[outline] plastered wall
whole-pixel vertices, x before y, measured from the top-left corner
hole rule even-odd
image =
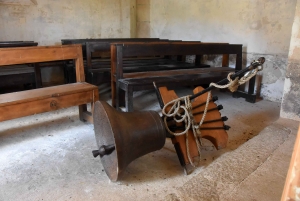
[[[290,47],[289,52],[288,64],[287,66],[283,97],[281,109],[281,115],[282,117],[296,120],[300,121],[300,0],[298,0],[292,30]]]
[[[36,3],[28,3],[24,0],[14,2],[21,2],[13,4],[0,2],[0,40],[33,40],[39,42],[39,45],[52,45],[60,43],[60,40],[66,38],[93,38],[126,37],[131,37],[131,28],[132,24],[131,7],[134,1],[130,0],[83,0],[85,1],[79,0],[35,0]],[[9,0],[3,0],[5,1],[9,2]]]
[[[135,0],[50,0],[0,0],[0,41],[27,40],[32,40],[37,42],[41,45],[55,45],[60,44],[61,39],[88,38],[110,38],[135,37]],[[58,68],[42,68],[42,78],[44,85],[64,83],[64,81],[62,69]]]
[[[48,45],[59,44],[61,39],[66,38],[149,37],[155,37],[171,39],[192,40],[198,40],[206,42],[225,42],[243,44],[243,62],[246,67],[252,60],[264,55],[266,59],[264,70],[258,77],[259,93],[265,99],[281,102],[284,89],[285,76],[288,63],[297,64],[292,58],[288,59],[292,28],[294,22],[297,0],[229,0],[225,1],[215,0],[187,0],[183,1],[177,0],[89,0],[84,1],[78,0],[51,0],[0,0],[0,40],[33,40],[39,42],[39,45]],[[52,74],[60,74],[54,70],[42,69],[43,81],[49,82],[53,78]],[[296,43],[296,37],[294,37],[292,43]],[[296,27],[292,33],[298,32]],[[9,4],[10,1],[18,4]],[[287,90],[289,85],[286,85]]]
[[[244,58],[244,66],[248,65],[252,60],[262,56],[266,57],[265,69],[261,74],[261,88],[260,95],[266,99],[280,102],[282,97],[286,66],[289,49],[290,39],[296,4],[296,0],[228,0],[224,1],[216,0],[187,0],[183,1],[165,0],[137,0],[137,6],[138,10],[137,23],[139,29],[137,31],[139,37],[148,36],[172,39],[193,40],[208,42],[226,42],[239,44],[243,44]],[[140,8],[145,11],[139,12]]]

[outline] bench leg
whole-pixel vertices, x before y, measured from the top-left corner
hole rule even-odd
[[[119,85],[116,85],[115,100],[115,108],[118,109],[121,107],[125,106],[125,100],[124,102],[125,97],[125,93],[121,88],[120,90]],[[113,104],[113,98],[112,100],[112,106]]]
[[[87,110],[87,106],[85,103],[84,105],[80,105],[78,106],[79,108],[79,119],[84,122],[86,122],[86,118],[85,117]]]
[[[93,101],[91,103],[91,112],[87,111],[87,106],[86,104],[82,105],[79,105],[79,119],[84,122],[89,121],[87,122],[93,123],[93,117],[94,107],[94,103],[99,100],[99,93],[97,89],[96,89],[94,90],[93,91]]]
[[[256,77],[255,75],[254,77],[250,79],[248,88],[248,92],[237,91],[233,93],[233,97],[236,98],[242,97],[245,98],[246,101],[251,103],[255,103],[256,101],[256,94],[254,94],[255,81]]]
[[[126,111],[128,112],[132,112],[133,110],[133,88],[129,86],[127,86],[127,89],[125,93],[125,103]]]

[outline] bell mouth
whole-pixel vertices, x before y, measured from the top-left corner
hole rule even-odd
[[[93,119],[94,121],[94,128],[95,136],[98,148],[98,150],[101,146],[106,145],[115,145],[115,150],[110,153],[109,155],[105,155],[101,157],[101,161],[104,169],[107,175],[111,181],[117,181],[118,177],[118,172],[117,147],[114,137],[113,126],[111,123],[110,118],[113,119],[113,117],[109,116],[114,113],[110,113],[106,111],[109,110],[111,106],[109,106],[106,102],[102,101],[96,101],[94,107]]]

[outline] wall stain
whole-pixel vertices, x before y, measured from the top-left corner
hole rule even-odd
[[[291,85],[289,91],[286,91],[288,92],[284,94],[284,99],[282,103],[282,110],[286,113],[296,114],[299,118],[300,116],[300,98],[299,100],[300,94],[299,88],[300,84],[300,79],[295,77],[292,77],[288,79],[290,79]]]
[[[250,29],[255,30],[259,30],[262,26],[262,25],[261,21],[255,21],[250,24]]]

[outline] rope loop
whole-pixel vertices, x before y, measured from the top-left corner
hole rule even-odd
[[[190,100],[190,96],[183,96],[185,97],[178,98],[171,101],[165,105],[162,111],[162,113],[164,116],[164,120],[166,127],[167,131],[171,134],[177,136],[185,134],[190,128],[190,121],[191,121],[189,113],[188,108],[185,107],[185,105],[189,104]],[[184,121],[185,123],[185,130],[181,132],[172,132],[167,125],[167,118],[169,118],[172,117],[175,122],[180,123]],[[166,109],[170,106],[171,106],[170,110],[167,112],[166,113]],[[181,101],[183,101],[186,103],[183,105],[181,105]],[[179,112],[181,108],[183,111],[184,112]],[[178,119],[177,117],[182,117]]]

